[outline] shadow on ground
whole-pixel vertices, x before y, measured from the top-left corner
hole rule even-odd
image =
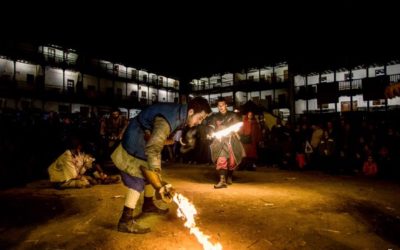
[[[390,214],[390,208],[377,205],[367,201],[356,200],[348,203],[344,209],[354,216],[363,221],[370,229],[374,233],[391,243],[395,245],[400,246],[400,240],[399,236],[400,228],[400,218]]]

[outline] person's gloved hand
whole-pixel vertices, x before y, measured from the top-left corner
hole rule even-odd
[[[166,203],[171,203],[176,192],[174,188],[173,188],[171,184],[166,184],[159,189],[157,194],[161,199],[163,201]]]

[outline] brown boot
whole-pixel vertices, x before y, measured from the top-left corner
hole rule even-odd
[[[229,185],[232,185],[233,181],[232,183],[233,175],[233,170],[228,170],[226,183]]]
[[[147,233],[151,231],[150,228],[143,227],[138,224],[133,218],[133,209],[125,206],[121,217],[118,223],[118,231],[123,232],[137,234],[143,234]]]
[[[226,180],[225,176],[226,174],[226,170],[219,170],[220,179],[218,183],[215,185],[214,186],[215,189],[223,188],[227,188]]]
[[[128,221],[122,221],[120,220],[118,224],[118,231],[121,232],[137,234],[144,234],[149,232],[152,230],[149,228],[140,226],[135,220],[132,219]]]
[[[144,197],[144,200],[142,210],[143,213],[153,213],[164,214],[168,213],[169,209],[161,209],[156,206],[153,201],[153,197]]]

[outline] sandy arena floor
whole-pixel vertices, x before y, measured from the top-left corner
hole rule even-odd
[[[393,182],[367,178],[360,176],[332,176],[317,172],[298,172],[259,167],[255,172],[241,171],[235,172],[234,184],[225,189],[216,190],[212,187],[216,180],[216,175],[212,166],[172,164],[164,167],[164,178],[171,183],[196,206],[198,213],[196,220],[197,224],[204,233],[210,236],[213,243],[220,242],[225,249],[400,249],[400,185]],[[203,249],[183,225],[183,221],[176,216],[176,205],[171,205],[169,213],[165,216],[148,214],[141,218],[139,222],[152,227],[152,232],[144,235],[127,234],[116,231],[116,225],[120,216],[124,202],[125,188],[122,184],[98,186],[80,190],[57,190],[50,188],[47,181],[36,181],[24,187],[0,191],[0,249],[135,249],[139,250],[184,249]]]

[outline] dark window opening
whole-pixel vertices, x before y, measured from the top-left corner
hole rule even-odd
[[[68,79],[67,82],[67,90],[69,93],[73,93],[74,91],[74,80]]]
[[[27,83],[28,85],[32,85],[34,82],[34,75],[32,74],[27,74]]]

